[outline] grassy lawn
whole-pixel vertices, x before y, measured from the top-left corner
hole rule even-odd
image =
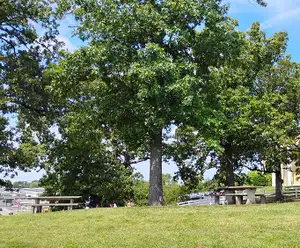
[[[159,247],[163,248],[170,247],[184,248],[189,247],[280,247],[299,247],[300,241],[299,231],[300,227],[300,203],[288,203],[284,204],[275,204],[244,206],[220,206],[194,207],[126,208],[81,210],[29,215],[4,216],[0,217],[0,247],[14,247],[18,248],[27,247],[109,247],[116,247],[120,248],[127,247]]]

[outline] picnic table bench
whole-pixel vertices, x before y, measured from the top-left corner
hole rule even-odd
[[[12,204],[14,199],[14,197],[8,197],[6,196],[1,199],[1,201],[2,199],[5,203],[7,207],[7,204]]]
[[[35,200],[35,203],[26,204],[24,205],[28,205],[32,207],[32,212],[35,213],[39,213],[42,211],[42,207],[45,206],[53,207],[56,206],[68,207],[68,210],[72,210],[74,206],[77,206],[81,203],[74,203],[74,200],[79,199],[82,197],[80,196],[43,196],[41,197],[35,197],[25,198],[28,199]],[[69,203],[58,203],[58,201],[69,201]],[[41,200],[48,201],[50,202],[41,202]]]
[[[247,194],[245,193],[227,193],[223,195],[226,196],[231,196],[235,197],[235,203],[238,205],[243,204],[243,197],[247,197]],[[255,196],[259,196],[260,198],[260,202],[261,204],[265,204],[266,202],[266,195],[262,193],[255,193]],[[255,202],[251,202],[252,204]]]
[[[264,203],[266,202],[266,198],[265,194],[261,193],[256,193],[256,189],[259,187],[253,186],[229,186],[227,187],[218,188],[219,191],[224,190],[224,194],[222,195],[219,194],[215,195],[215,203],[219,203],[220,196],[225,196],[227,201],[229,205],[230,204],[236,203],[237,204],[242,204],[243,202],[243,197],[247,197],[246,204],[255,204],[256,202],[255,197],[258,196],[260,197],[260,203]]]

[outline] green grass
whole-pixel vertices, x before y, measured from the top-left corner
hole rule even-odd
[[[275,204],[244,206],[171,207],[160,207],[101,209],[81,210],[29,215],[4,216],[0,217],[0,247],[8,248],[13,247],[19,248],[26,247],[70,247],[108,247],[112,248],[135,247],[160,247],[164,248],[171,247],[183,248],[188,247],[273,247],[299,247],[300,241],[299,231],[300,227],[300,203],[287,203],[285,204]]]
[[[267,187],[258,188],[257,191],[258,193],[262,193],[263,192],[268,194],[275,193],[275,187],[269,186],[265,186]]]

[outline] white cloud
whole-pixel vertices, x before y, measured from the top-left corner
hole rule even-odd
[[[171,125],[170,135],[173,137],[175,137],[176,133],[177,127],[176,125]]]
[[[78,47],[71,42],[68,38],[62,35],[58,35],[57,37],[58,41],[62,41],[64,44],[64,48],[68,49],[67,50],[71,52],[77,49]]]
[[[289,11],[298,7],[299,7],[300,1],[300,0],[266,0],[266,1],[268,4],[267,8],[265,9],[279,13],[289,12]]]
[[[64,48],[71,52],[72,52],[85,44],[81,41],[78,37],[74,36],[74,32],[75,28],[79,23],[75,20],[73,16],[71,14],[66,16],[59,22],[59,29],[58,27],[59,33],[58,37],[57,35],[58,40],[64,42],[65,44]]]
[[[59,128],[57,124],[53,124],[55,125],[52,125],[49,129],[52,134],[54,134],[55,138],[61,140],[62,138],[60,131],[59,133]]]
[[[300,7],[293,9],[289,9],[285,11],[281,11],[276,14],[262,23],[262,28],[265,29],[271,28],[274,26],[281,26],[279,27],[286,26],[291,24],[295,24],[295,21],[299,21],[300,19]]]
[[[281,28],[285,28],[289,26],[289,25],[293,25],[300,20],[300,0],[264,0],[268,3],[267,7],[261,7],[253,0],[227,0],[226,2],[230,4],[230,13],[252,13],[259,14],[264,17],[265,21],[262,21],[262,28],[267,29],[275,26]]]

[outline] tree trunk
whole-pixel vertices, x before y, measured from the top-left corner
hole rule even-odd
[[[149,200],[148,204],[152,206],[156,206],[163,205],[164,203],[163,197],[162,178],[162,131],[160,131],[160,132],[153,136],[150,146],[150,185]]]
[[[133,167],[131,165],[131,159],[130,155],[126,152],[123,153],[124,159],[124,160],[123,164],[128,171],[127,174],[129,177],[132,176],[133,172]],[[134,198],[134,195],[133,182],[134,181],[130,180],[130,191],[129,193],[130,199]]]
[[[226,174],[226,178],[227,186],[234,186],[234,172],[233,161],[233,157],[232,148],[230,143],[226,143],[225,147],[225,151],[224,152],[225,156]]]
[[[281,165],[279,162],[276,166],[275,174],[276,192],[276,201],[281,201],[283,200],[282,189],[282,180],[281,169]]]
[[[132,173],[133,171],[131,164],[131,159],[130,155],[126,152],[123,153],[124,159],[123,165],[124,165],[126,169],[130,169]]]

